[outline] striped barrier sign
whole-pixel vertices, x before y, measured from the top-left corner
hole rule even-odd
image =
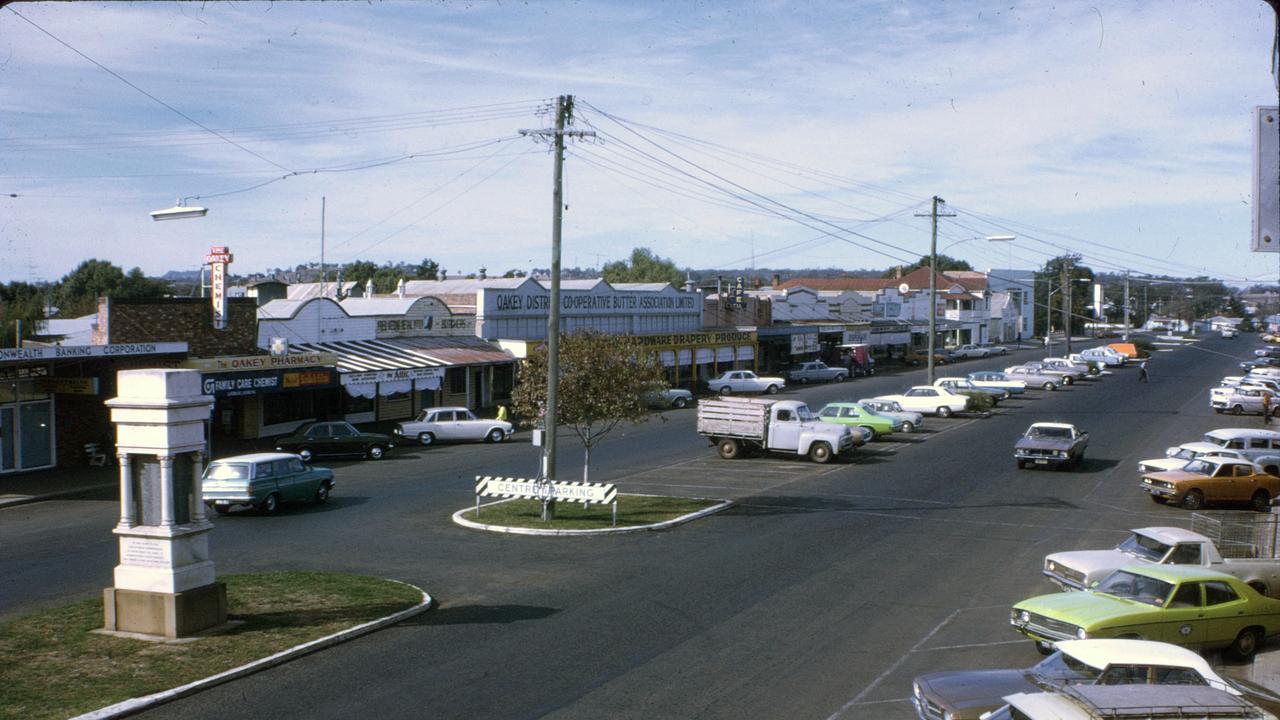
[[[475,494],[478,496],[505,498],[526,498],[572,502],[606,504],[616,502],[617,485],[600,483],[568,482],[563,481],[545,482],[536,479],[510,478],[487,476],[476,476]]]

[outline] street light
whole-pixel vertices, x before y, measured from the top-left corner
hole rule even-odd
[[[935,198],[934,214],[935,218],[935,225],[934,229],[935,241],[931,244],[930,263],[929,332],[927,347],[928,356],[927,361],[927,384],[933,384],[935,377],[936,314],[936,282],[937,270],[936,227],[937,203],[942,202],[940,198]],[[944,250],[969,241],[982,239],[992,242],[1011,242],[1017,238],[1011,235],[996,235],[994,236],[979,236],[965,239],[949,244]]]
[[[1063,291],[1066,287],[1064,284],[1056,288],[1051,288],[1046,298],[1046,324],[1045,347],[1047,353],[1051,353],[1051,336],[1053,312],[1052,299],[1052,295]],[[1070,316],[1066,320],[1067,325],[1064,329],[1064,341],[1067,347],[1070,347],[1069,339],[1070,329]],[[1089,278],[1072,278],[1070,282],[1091,283],[1094,281]]]
[[[207,208],[196,206],[189,206],[185,205],[185,199],[177,199],[174,207],[150,212],[150,215],[154,221],[202,217],[207,214]]]

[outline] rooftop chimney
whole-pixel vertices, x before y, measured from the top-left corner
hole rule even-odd
[[[780,274],[775,273],[772,277],[772,286],[774,289],[778,289],[781,283],[781,279]]]
[[[901,279],[903,276],[903,265],[897,265],[895,269],[895,279]]]

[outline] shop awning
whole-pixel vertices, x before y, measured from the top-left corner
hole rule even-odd
[[[341,341],[303,344],[294,342],[290,347],[307,352],[330,352],[338,357],[337,367],[340,373],[368,372],[384,370],[404,370],[420,368],[441,367],[451,364],[431,357],[405,345],[403,340],[363,340],[359,341]]]

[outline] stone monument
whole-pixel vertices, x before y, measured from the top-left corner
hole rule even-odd
[[[134,633],[168,639],[188,636],[225,623],[227,612],[225,585],[216,581],[213,561],[209,560],[208,535],[213,526],[206,517],[201,488],[204,460],[206,425],[214,400],[203,393],[199,371],[180,369],[121,370],[117,376],[118,397],[105,401],[117,430],[116,445],[119,462],[121,515],[114,532],[119,541],[119,562],[114,571],[114,586],[104,590],[105,631]]]

